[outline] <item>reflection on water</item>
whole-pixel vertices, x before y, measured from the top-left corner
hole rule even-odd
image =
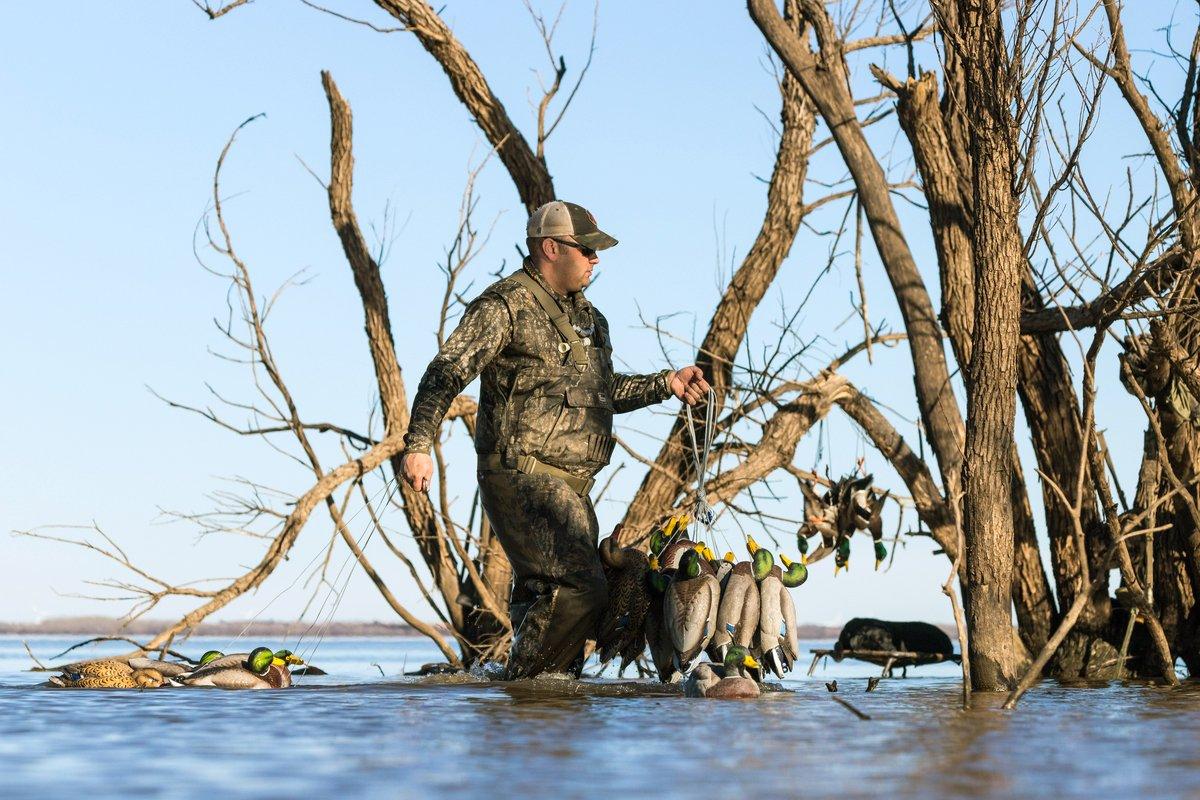
[[[1131,684],[1069,689],[1048,683],[1030,692],[1015,712],[1002,712],[1000,696],[977,697],[977,708],[962,712],[955,665],[924,667],[865,694],[870,665],[832,664],[809,679],[801,675],[756,701],[720,703],[685,699],[658,686],[616,680],[485,683],[452,678],[416,680],[396,676],[436,657],[436,651],[419,641],[351,639],[325,641],[313,661],[331,674],[299,679],[296,689],[278,692],[229,692],[197,689],[121,692],[40,690],[18,639],[0,636],[0,798],[61,797],[70,792],[103,797],[266,796],[270,797],[549,796],[715,796],[718,792],[757,797],[1200,797],[1200,758],[1194,745],[1200,733],[1200,687],[1160,688]],[[873,718],[863,722],[831,700],[823,684],[837,677],[841,695]],[[30,642],[41,657],[58,652],[65,640],[46,638]],[[228,641],[192,641],[188,649],[228,648]]]

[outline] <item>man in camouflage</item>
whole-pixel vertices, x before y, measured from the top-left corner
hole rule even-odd
[[[403,477],[416,489],[427,492],[434,469],[429,455],[436,432],[452,401],[478,374],[482,376],[475,442],[481,501],[514,569],[511,611],[515,634],[506,675],[511,679],[582,668],[582,650],[607,602],[607,588],[597,552],[598,524],[589,494],[596,475],[612,458],[612,414],[629,412],[674,396],[695,405],[710,388],[696,365],[647,375],[614,374],[608,322],[583,296],[601,251],[618,243],[598,228],[593,216],[577,204],[555,201],[536,209],[527,226],[529,256],[521,269],[491,285],[469,305],[460,323],[424,373],[414,401],[403,464]]]

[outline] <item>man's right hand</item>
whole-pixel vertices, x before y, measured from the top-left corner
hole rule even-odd
[[[419,491],[427,492],[430,486],[433,470],[433,462],[431,456],[425,453],[411,452],[404,455],[402,461],[402,471],[404,479],[413,488]]]

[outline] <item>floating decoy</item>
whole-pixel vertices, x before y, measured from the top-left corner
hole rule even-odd
[[[51,686],[62,688],[117,688],[122,689],[145,688],[158,688],[167,681],[162,674],[153,669],[133,669],[126,661],[118,659],[105,659],[68,665],[60,675],[51,676],[48,681]]]
[[[222,663],[228,656],[211,661],[208,665],[176,680],[187,686],[211,686],[226,689],[285,688],[292,685],[291,677],[286,667],[286,660],[279,657],[268,648],[260,647],[250,652],[241,664],[229,665]]]
[[[600,542],[599,553],[609,590],[609,604],[598,627],[597,646],[601,663],[606,664],[619,654],[621,658],[620,672],[639,657],[646,647],[645,622],[650,600],[647,584],[649,565],[646,555],[636,548],[616,546],[621,525],[611,535]]]
[[[127,662],[133,670],[146,669],[154,670],[166,678],[171,678],[194,670],[196,667],[189,664],[168,661],[146,657],[130,657]]]
[[[664,620],[674,651],[674,664],[679,671],[686,673],[691,663],[707,645],[715,630],[715,622],[720,602],[720,586],[707,562],[703,560],[696,549],[688,548],[681,556],[678,569],[667,589],[664,601]]]
[[[760,603],[759,587],[754,577],[751,561],[744,561],[733,565],[723,588],[716,621],[716,628],[708,649],[710,657],[716,662],[722,662],[731,648],[737,645],[748,649],[752,644],[758,628]]]
[[[192,671],[194,673],[201,668],[219,668],[240,666],[248,661],[251,653],[245,653],[225,654],[218,650],[211,650],[204,653],[201,657],[199,667]],[[304,665],[305,661],[287,649],[281,649],[273,652],[273,657],[287,665]]]
[[[757,682],[749,676],[747,670],[757,670],[761,667],[746,648],[735,645],[728,650],[720,667],[706,662],[699,664],[692,672],[685,684],[685,696],[718,699],[746,699],[760,697],[761,691]]]

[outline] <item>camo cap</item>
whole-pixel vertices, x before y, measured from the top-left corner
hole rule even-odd
[[[554,200],[536,209],[529,219],[527,227],[527,236],[531,238],[565,238],[597,251],[609,248],[617,244],[618,240],[599,229],[594,216],[581,206],[566,201]]]

